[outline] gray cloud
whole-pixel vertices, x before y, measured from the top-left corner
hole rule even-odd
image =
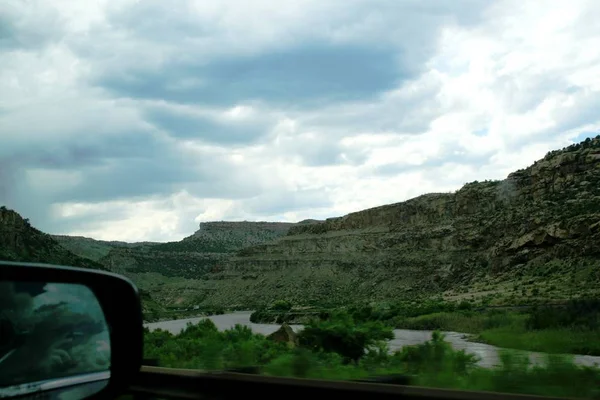
[[[448,146],[448,153],[444,152],[442,156],[428,159],[420,164],[411,165],[400,163],[390,163],[379,166],[368,172],[369,175],[384,176],[394,176],[409,172],[422,171],[426,173],[436,171],[445,165],[453,163],[462,165],[466,165],[475,167],[486,164],[490,159],[493,154],[478,153],[476,154],[463,152],[464,150],[457,146],[452,150]]]
[[[600,119],[598,112],[600,108],[600,96],[585,88],[581,88],[577,90],[571,90],[574,92],[578,92],[579,96],[575,104],[571,107],[565,109],[557,115],[557,126],[554,128],[556,133],[567,131],[584,125],[597,123]]]
[[[300,120],[304,128],[319,131],[335,132],[345,135],[355,133],[385,133],[396,132],[404,134],[417,134],[425,132],[429,126],[430,122],[447,111],[438,101],[437,96],[441,88],[442,84],[436,77],[424,76],[416,82],[411,82],[400,86],[401,92],[397,93],[389,93],[380,97],[375,101],[364,101],[339,104],[332,103],[323,109],[301,115]]]
[[[93,84],[110,90],[114,95],[142,99],[158,99],[179,103],[230,106],[240,103],[258,100],[283,108],[319,108],[334,102],[365,101],[421,73],[425,62],[437,49],[440,29],[450,24],[475,25],[484,17],[488,4],[475,0],[460,0],[449,3],[424,4],[413,0],[381,0],[375,6],[369,1],[306,2],[301,8],[284,3],[275,8],[266,2],[252,3],[231,1],[216,5],[203,15],[187,1],[177,0],[167,7],[164,2],[149,0],[116,9],[107,15],[111,29],[93,31],[101,40],[91,43],[74,38],[69,41],[79,55],[93,61]],[[255,20],[260,15],[260,24]]]
[[[101,168],[105,166],[108,160],[122,160],[134,163],[140,160],[151,160],[155,158],[160,161],[161,155],[168,152],[168,143],[157,138],[148,132],[138,131],[140,132],[124,132],[102,137],[83,135],[66,143],[52,143],[39,147],[32,152],[26,149],[17,154],[23,164],[33,167],[64,170],[86,168]],[[177,158],[171,155],[171,162]]]
[[[143,99],[158,99],[179,103],[229,106],[250,101],[260,101],[274,104],[279,108],[316,107],[336,101],[364,100],[392,87],[399,82],[412,77],[402,67],[393,52],[363,47],[315,44],[257,55],[220,59],[208,62],[169,61],[158,70],[148,71],[124,71],[120,74],[112,72],[99,78],[96,84],[109,90],[119,96]]]
[[[299,160],[303,165],[313,167],[319,167],[335,165],[359,165],[365,162],[368,157],[368,153],[365,149],[344,146],[340,143],[341,137],[335,134],[328,134],[325,132],[319,132],[318,134],[309,136],[296,135],[279,138],[278,145],[274,146],[274,150],[278,155]]]
[[[517,113],[524,113],[530,111],[536,107],[549,95],[559,93],[571,93],[576,92],[581,89],[570,83],[562,70],[558,71],[550,71],[545,74],[540,74],[528,76],[527,78],[512,75],[508,76],[500,76],[497,81],[494,88],[499,98],[503,100],[503,106],[506,110]]]
[[[4,0],[0,12],[0,51],[13,50],[35,49],[43,47],[54,41],[58,41],[64,33],[61,21],[58,14],[54,9],[43,2],[34,1]]]
[[[245,201],[243,206],[245,211],[252,214],[261,215],[281,215],[286,212],[299,211],[305,209],[325,208],[331,206],[332,202],[324,188],[317,189],[296,191],[281,191],[266,193],[254,198],[249,199]]]
[[[173,137],[188,139],[197,139],[208,143],[227,144],[246,144],[254,142],[269,133],[269,129],[272,128],[273,122],[259,119],[243,120],[239,121],[235,120],[226,120],[215,117],[196,115],[180,112],[162,107],[149,107],[144,110],[144,116],[146,121],[163,130]]]

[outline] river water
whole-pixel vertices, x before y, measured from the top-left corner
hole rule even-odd
[[[265,335],[269,335],[279,329],[280,325],[274,324],[256,324],[250,322],[250,312],[236,312],[234,313],[203,317],[158,322],[145,324],[150,330],[161,329],[177,334],[184,329],[188,322],[195,323],[206,318],[211,319],[219,330],[229,329],[238,324],[250,327],[253,332]],[[456,350],[464,350],[480,357],[479,365],[483,367],[492,367],[499,364],[498,347],[481,343],[471,342],[466,339],[468,335],[456,332],[444,332],[446,341],[450,343]],[[395,338],[388,343],[391,351],[397,350],[407,345],[414,345],[426,342],[431,339],[432,331],[394,329]],[[577,364],[591,366],[600,366],[600,356],[575,355],[574,360]],[[522,352],[529,355],[532,362],[541,362],[544,358],[542,353]],[[290,325],[295,332],[302,330],[302,325]]]

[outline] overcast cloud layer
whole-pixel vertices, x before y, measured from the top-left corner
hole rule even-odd
[[[326,218],[427,193],[451,191],[474,179],[504,179],[509,172],[526,166],[550,151],[600,132],[600,1],[542,1],[299,0],[295,1],[117,0],[3,0],[0,4],[0,203],[15,209],[43,231],[115,240],[177,240],[192,233],[202,220],[269,220],[296,221],[307,218]]]

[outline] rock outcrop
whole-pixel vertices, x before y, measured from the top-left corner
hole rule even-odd
[[[277,342],[286,343],[289,347],[294,347],[298,345],[298,339],[297,335],[293,330],[287,323],[283,323],[279,329],[273,333],[267,336],[268,339]]]
[[[283,236],[271,242],[242,249],[225,264],[223,271],[210,274],[205,285],[213,289],[207,302],[234,305],[264,304],[275,299],[287,299],[297,303],[337,304],[358,299],[379,299],[408,298],[423,294],[494,291],[505,292],[508,284],[515,286],[532,279],[544,287],[572,288],[579,294],[597,290],[600,276],[600,137],[549,154],[528,168],[511,173],[504,181],[471,182],[455,193],[425,195],[404,202],[373,208],[317,223],[295,225]],[[570,295],[566,291],[555,296]]]
[[[297,224],[293,223],[271,222],[250,222],[246,221],[236,222],[217,221],[213,222],[204,222],[199,224],[199,230],[192,235],[178,242],[177,246],[195,247],[201,249],[210,249],[216,252],[229,252],[236,251],[245,247],[256,245],[271,241],[287,234],[290,229]]]

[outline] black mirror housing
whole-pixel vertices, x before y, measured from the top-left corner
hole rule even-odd
[[[110,365],[108,382],[94,392],[76,392],[75,398],[112,398],[123,392],[139,372],[143,355],[143,322],[139,294],[134,284],[126,278],[116,274],[96,270],[43,264],[11,262],[0,262],[0,284],[5,283],[16,284],[22,287],[36,287],[36,283],[48,283],[60,285],[70,285],[87,288],[96,300],[103,314],[110,340]],[[35,392],[48,392],[52,398],[52,392],[66,390],[69,386],[69,379],[59,381],[51,380],[36,386]],[[30,396],[34,391],[21,393],[15,390],[2,393],[3,389],[0,384],[0,397]],[[13,327],[0,329],[0,345],[2,345],[2,336],[13,335]],[[6,356],[0,355],[0,367]],[[63,329],[65,336],[74,334]],[[0,303],[0,313],[4,312]]]

